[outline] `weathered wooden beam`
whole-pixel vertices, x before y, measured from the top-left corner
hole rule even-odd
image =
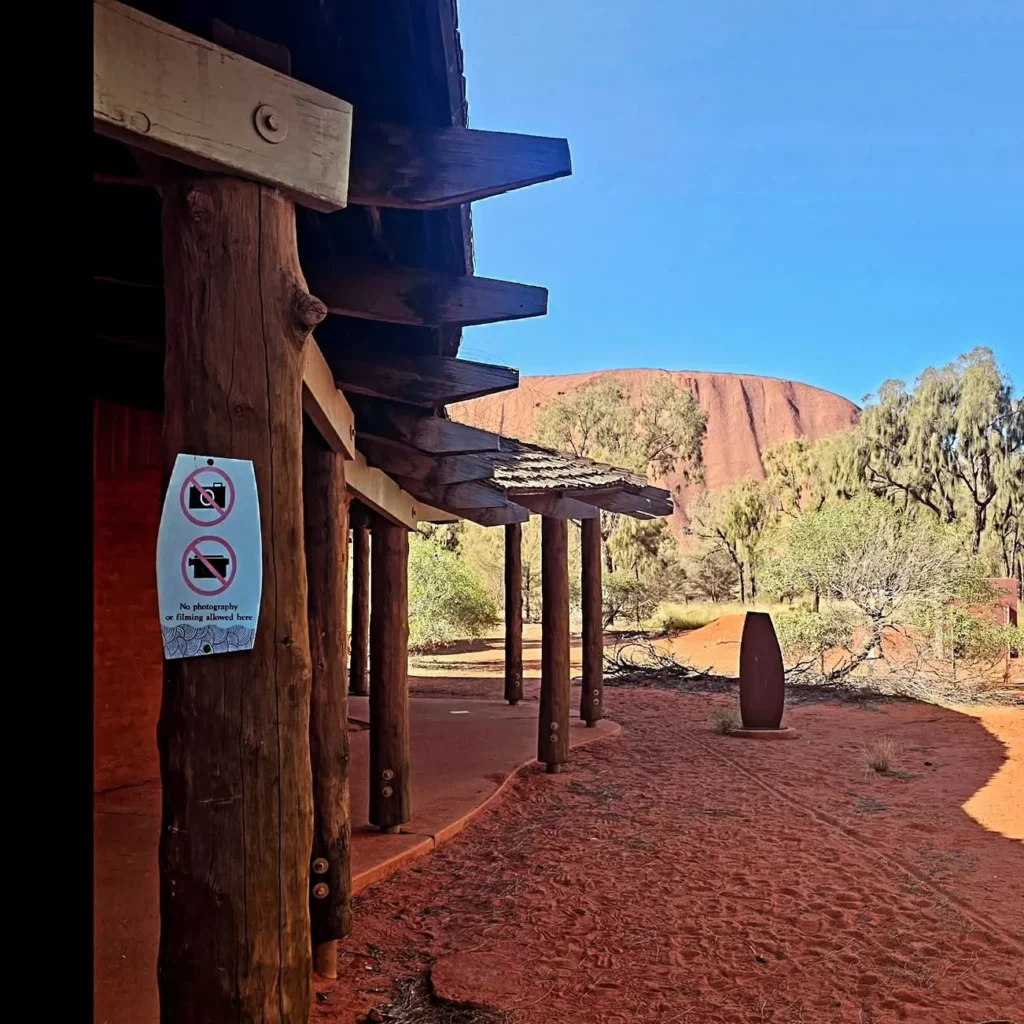
[[[502,507],[489,509],[463,509],[458,512],[457,516],[486,527],[505,526],[515,523],[522,523],[528,521],[530,514],[529,510],[517,504],[511,502]]]
[[[424,516],[442,515],[439,511],[423,504],[401,488],[397,482],[379,470],[368,466],[364,457],[358,450],[346,468],[346,480],[348,488],[363,504],[389,521],[413,530],[422,522],[438,521]]]
[[[448,127],[415,130],[407,126],[358,120],[354,128],[348,202],[370,206],[412,209],[435,209],[453,206],[569,175],[572,171],[568,143],[565,139]]]
[[[337,386],[348,393],[364,395],[432,408],[517,388],[519,381],[519,371],[508,367],[441,356],[391,356],[375,359],[336,355],[331,357],[330,364]]]
[[[467,518],[463,514],[449,511],[430,506],[422,505],[423,510],[421,522],[438,524],[439,523],[452,523],[457,522],[463,518]]]
[[[582,602],[582,679],[580,717],[588,726],[592,726],[603,717],[603,624],[601,526],[598,518],[584,520],[581,525]]]
[[[655,500],[671,501],[671,492],[667,489],[654,486],[644,486],[639,493],[643,496]]]
[[[164,446],[168,474],[178,452],[201,453],[253,461],[259,490],[263,591],[254,647],[250,652],[166,660],[158,734],[163,802],[159,857],[161,931],[157,973],[161,1020],[166,1023],[307,1020],[311,1003],[310,863],[313,826],[309,732],[311,672],[303,530],[301,381],[307,332],[294,320],[294,297],[306,292],[295,245],[294,205],[276,190],[250,182],[218,177],[173,183],[165,192],[162,217],[166,323]]]
[[[217,18],[213,18],[211,35],[213,42],[262,65],[277,71],[284,75],[291,76],[291,51],[286,47],[236,28]]]
[[[493,478],[495,465],[485,456],[476,455],[432,456],[402,444],[386,443],[367,437],[360,437],[360,448],[366,457],[369,464],[393,476],[421,480],[434,486],[438,486]]]
[[[504,699],[513,706],[523,699],[522,611],[522,561],[521,540],[522,528],[519,523],[505,525],[504,536],[504,583],[505,643],[504,678]]]
[[[337,264],[323,267],[311,275],[313,292],[322,298],[332,313],[365,319],[420,326],[466,326],[541,316],[547,313],[547,288],[467,275],[462,276],[402,266],[373,264]]]
[[[343,394],[338,390],[332,373],[318,345],[312,340],[306,350],[303,375],[302,398],[303,410],[317,428],[331,449],[349,459],[355,455],[355,419],[354,414]],[[326,315],[326,309],[309,295],[297,313],[304,321],[309,320],[311,328]]]
[[[389,523],[378,522],[373,525],[372,553],[370,642],[370,724],[369,821],[384,831],[397,832],[400,826],[410,820],[410,760],[408,694],[408,531]]]
[[[349,520],[349,499],[344,481],[344,457],[330,449],[315,430],[304,430],[302,474],[305,548],[308,583],[308,615],[312,670],[309,725],[313,804],[313,842],[310,856],[309,901],[314,971],[322,977],[337,978],[337,941],[347,936],[352,929],[350,844],[349,747],[347,704],[347,611]]]
[[[633,516],[637,518],[661,517],[670,515],[674,508],[670,499],[646,496],[642,493],[632,493],[622,490],[597,493],[576,492],[575,497],[604,510]]]
[[[569,591],[568,568],[568,524],[566,519],[543,516],[542,521],[542,638],[540,711],[538,723],[538,761],[546,764],[548,772],[556,773],[568,758],[569,743],[570,679]]]
[[[467,510],[501,508],[509,504],[504,490],[489,483],[477,482],[469,482],[437,487],[420,481],[398,477],[395,482],[420,500],[433,506],[459,512]]]
[[[594,507],[572,498],[562,496],[556,493],[537,492],[524,494],[516,492],[509,495],[511,499],[533,512],[550,518],[583,520],[599,516],[598,510]]]
[[[500,436],[435,415],[425,414],[410,407],[354,395],[350,400],[356,416],[356,435],[400,443],[429,454],[469,454],[500,451]]]
[[[349,686],[350,694],[366,696],[369,692],[369,632],[370,610],[370,528],[360,521],[352,524],[352,600],[350,674]]]
[[[351,104],[113,0],[94,0],[94,130],[145,150],[203,170],[227,172],[273,185],[297,202],[325,213],[343,208],[347,202],[352,116]]]

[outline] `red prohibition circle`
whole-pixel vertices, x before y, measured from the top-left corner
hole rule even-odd
[[[193,525],[205,527],[215,526],[225,521],[233,508],[236,496],[234,485],[230,476],[225,472],[217,467],[204,466],[198,468],[188,475],[184,481],[180,491],[179,500],[182,513]],[[214,503],[212,495],[206,487],[197,480],[200,473],[212,473],[220,477],[225,481],[228,496],[226,504],[222,510]],[[193,485],[198,488],[206,499],[207,503],[206,507],[219,513],[217,518],[207,520],[196,518],[188,509],[187,496],[188,488]]]
[[[206,597],[212,597],[217,596],[227,591],[232,584],[237,572],[237,558],[233,549],[227,541],[220,537],[210,535],[197,538],[189,542],[183,553],[181,564],[181,572],[186,585],[196,594]],[[207,567],[222,584],[215,589],[205,590],[198,586],[189,578],[188,569],[188,559],[191,552],[205,563]],[[198,545],[204,542],[213,542],[219,544],[227,551],[230,561],[230,568],[227,576],[222,577],[199,550]]]

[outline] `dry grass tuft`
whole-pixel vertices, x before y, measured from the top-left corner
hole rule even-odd
[[[865,749],[865,758],[868,767],[879,774],[888,774],[901,752],[897,742],[890,737],[883,737],[876,740]]]
[[[491,1010],[480,1006],[446,1003],[434,997],[426,977],[407,978],[399,983],[393,1001],[380,1011],[384,1022],[391,1024],[510,1024],[512,1018],[505,1012]]]
[[[720,710],[715,715],[713,723],[713,732],[717,735],[727,735],[740,725],[740,720],[736,712],[731,710]]]

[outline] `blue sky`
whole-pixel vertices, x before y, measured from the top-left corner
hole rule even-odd
[[[1024,0],[639,0],[625,4],[608,0],[462,0],[460,11],[472,127],[569,137],[574,176],[473,204],[478,274],[545,285],[551,290],[547,318],[466,329],[463,356],[516,365],[527,375],[637,366],[758,373],[808,382],[859,400],[887,377],[913,378],[925,365],[947,362],[978,344],[989,345],[1021,391],[1024,380]]]

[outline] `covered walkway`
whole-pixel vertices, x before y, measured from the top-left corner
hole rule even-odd
[[[412,772],[412,819],[399,834],[386,834],[368,825],[369,765],[368,698],[349,698],[353,890],[354,894],[456,835],[503,787],[511,776],[536,756],[537,708],[532,703],[511,706],[500,700],[413,697],[409,702]],[[159,929],[157,851],[160,823],[160,785],[156,779],[95,794],[95,1018],[98,1024],[157,1024],[156,958]],[[575,718],[570,725],[570,748],[619,734],[619,725],[605,718],[591,729]]]

